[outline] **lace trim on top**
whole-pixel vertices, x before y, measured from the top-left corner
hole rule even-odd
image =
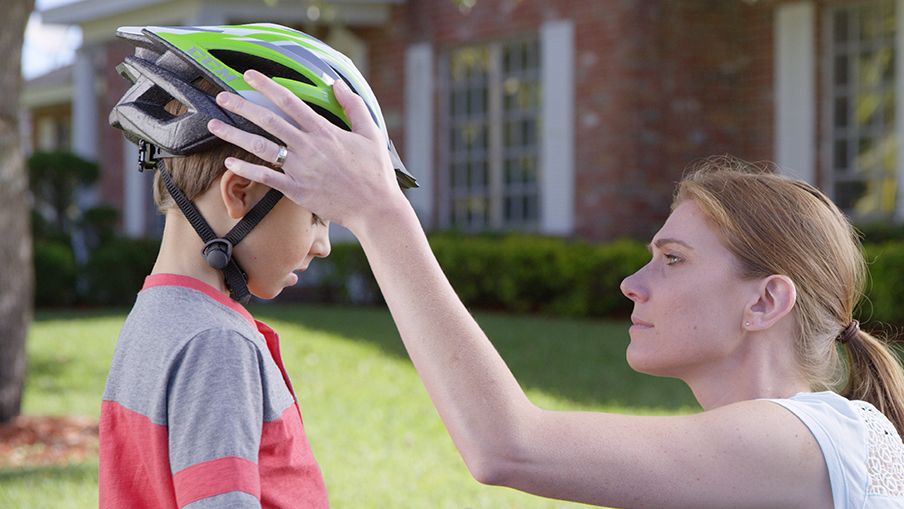
[[[872,405],[861,401],[852,402],[866,425],[869,443],[868,458],[868,470],[869,478],[868,495],[900,497],[904,495],[904,443],[894,427],[888,419]]]

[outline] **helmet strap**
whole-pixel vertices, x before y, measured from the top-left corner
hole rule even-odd
[[[233,249],[265,216],[284,195],[273,188],[223,237],[218,237],[196,207],[175,184],[162,158],[155,161],[155,167],[163,179],[168,191],[191,225],[205,244],[201,254],[210,266],[221,271],[231,298],[242,304],[247,304],[250,300],[251,295],[247,287],[247,276],[233,256]]]

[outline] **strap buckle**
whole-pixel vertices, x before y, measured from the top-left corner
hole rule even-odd
[[[156,145],[149,143],[143,139],[138,140],[138,166],[139,172],[143,172],[146,170],[152,170],[156,168],[157,158],[159,151],[158,147]]]

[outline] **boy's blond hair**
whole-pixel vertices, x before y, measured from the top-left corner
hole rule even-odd
[[[225,172],[224,162],[227,157],[234,157],[255,164],[270,166],[270,164],[242,149],[228,143],[222,143],[208,150],[183,157],[174,157],[166,159],[166,167],[172,176],[174,183],[190,201],[207,191]],[[155,204],[162,214],[177,205],[167,190],[159,173],[155,173],[153,191]],[[196,88],[212,96],[220,91],[205,79],[201,78],[192,82]],[[186,106],[174,99],[165,106],[166,111],[175,116],[183,115],[187,110]]]

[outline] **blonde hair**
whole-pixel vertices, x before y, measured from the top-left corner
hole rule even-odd
[[[685,200],[694,200],[718,229],[723,242],[739,261],[743,278],[761,278],[774,274],[786,275],[796,284],[797,293],[794,314],[796,320],[795,349],[798,363],[812,390],[837,390],[847,398],[867,401],[885,414],[900,432],[904,432],[904,373],[899,360],[884,342],[862,330],[844,344],[836,341],[842,331],[852,322],[854,309],[862,296],[867,270],[858,236],[842,212],[820,191],[807,183],[775,174],[773,165],[766,163],[752,163],[728,156],[706,158],[692,166],[679,184],[672,207]]]
[[[268,162],[264,161],[248,152],[229,143],[221,143],[210,149],[183,157],[166,158],[166,167],[172,176],[174,182],[190,201],[207,191],[225,172],[224,162],[227,157],[235,157],[256,164],[271,166]],[[158,209],[162,213],[176,206],[159,173],[154,174],[153,196]],[[177,116],[184,114],[188,109],[180,101],[172,100],[165,106],[165,110],[172,115]],[[220,91],[204,78],[192,82],[196,88],[212,96]]]

